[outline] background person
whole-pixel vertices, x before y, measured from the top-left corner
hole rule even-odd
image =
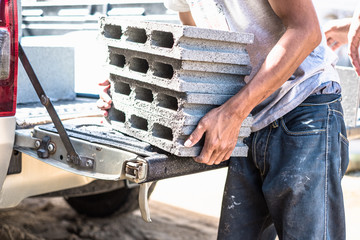
[[[324,29],[327,41],[328,46],[333,50],[335,50],[344,45],[349,43],[349,48],[348,53],[350,57],[351,62],[353,65],[358,75],[360,76],[360,60],[359,55],[360,33],[360,2],[356,8],[352,18],[347,18],[334,20],[330,21],[325,25]]]

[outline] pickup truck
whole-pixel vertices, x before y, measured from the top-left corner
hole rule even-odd
[[[17,21],[18,3],[13,0],[1,0],[0,5],[0,170],[0,209],[14,207],[27,197],[42,196],[62,196],[77,212],[90,216],[104,217],[115,213],[126,213],[139,207],[145,221],[150,221],[148,205],[148,198],[155,186],[156,181],[173,177],[226,167],[226,162],[216,166],[208,166],[194,162],[192,158],[180,157],[168,154],[144,142],[120,133],[102,123],[103,119],[95,107],[95,99],[78,97],[71,100],[52,102],[40,84],[23,47],[19,45],[18,32],[22,30],[24,35],[37,31],[45,31],[43,27],[35,28],[31,21],[36,21],[39,26],[42,20],[37,20],[42,13],[33,13],[41,6],[51,7],[52,12],[66,3],[36,2],[22,5],[33,11],[22,21],[23,29]],[[357,76],[352,70],[345,68],[338,68],[343,83],[344,107],[350,135],[358,138],[360,132],[356,126],[359,85]],[[39,103],[17,104],[17,95],[18,59],[19,57],[37,93]],[[109,7],[101,1],[94,1],[90,11],[95,12]],[[59,25],[47,26],[49,32],[59,30]],[[93,29],[94,18],[86,18]],[[58,84],[54,81],[51,86],[56,90]],[[79,17],[69,22],[80,22]],[[57,21],[49,18],[51,23]],[[150,1],[157,4],[161,1]],[[132,1],[124,1],[131,5]],[[54,124],[49,125],[50,119]],[[83,4],[75,1],[79,6]],[[161,17],[153,20],[165,19]],[[170,16],[169,21],[173,21]]]
[[[24,198],[38,196],[63,196],[70,206],[80,213],[90,216],[104,217],[114,213],[125,213],[140,208],[144,220],[150,221],[149,211],[147,202],[157,180],[204,171],[226,166],[226,163],[216,166],[208,166],[194,162],[191,158],[178,157],[168,154],[146,143],[115,131],[102,123],[103,119],[96,108],[95,99],[77,97],[72,100],[52,102],[43,89],[34,71],[23,47],[19,44],[18,33],[21,29],[17,19],[18,7],[17,1],[11,0],[1,0],[0,5],[0,159],[0,208],[8,208],[13,207],[20,203]],[[19,63],[18,58],[20,58],[23,66],[39,97],[38,103],[22,104],[17,104],[17,80]],[[27,25],[23,23],[25,27],[22,31],[26,34]],[[93,5],[103,7],[103,3],[97,3]],[[52,88],[57,89],[56,83],[52,83]],[[52,7],[58,6],[52,2]],[[54,124],[49,125],[50,119]]]

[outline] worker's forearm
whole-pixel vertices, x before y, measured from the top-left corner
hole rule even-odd
[[[349,53],[351,61],[358,75],[360,76],[360,57],[359,53],[360,41],[360,4],[359,2],[353,16],[351,25],[348,33],[349,47]]]
[[[179,12],[179,16],[180,20],[183,25],[194,26],[196,26],[195,22],[190,11],[188,12]]]
[[[235,111],[234,115],[242,118],[246,117],[256,105],[260,103],[268,97],[287,81],[298,67],[320,42],[321,38],[321,34],[315,27],[312,31],[294,28],[289,28],[284,34],[268,55],[259,71],[254,77],[241,91],[228,101],[228,106]]]

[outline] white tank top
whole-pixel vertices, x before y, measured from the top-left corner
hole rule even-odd
[[[273,11],[267,0],[165,0],[165,5],[170,9],[181,12],[191,11],[196,24],[200,27],[217,28],[217,29],[251,33],[255,36],[253,44],[247,47],[252,67],[251,75],[246,78],[246,82],[250,81],[260,68],[269,52],[281,37],[285,31],[285,27],[278,16]],[[311,94],[323,94],[336,93],[340,94],[341,90],[339,83],[339,78],[335,66],[338,57],[327,46],[324,34],[322,41],[318,47],[308,56],[294,73],[292,77],[287,81],[275,92],[256,107],[252,112],[254,120],[252,131],[257,131],[273,122],[295,108]],[[221,24],[215,25],[210,22],[218,22]],[[209,23],[208,19],[212,19]]]

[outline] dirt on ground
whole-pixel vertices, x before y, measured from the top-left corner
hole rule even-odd
[[[139,210],[129,214],[104,218],[89,218],[78,214],[68,206],[66,202],[61,198],[30,198],[23,201],[18,207],[9,210],[5,210],[0,211],[0,240],[7,240],[80,240],[177,240],[206,240],[216,239],[218,219],[214,217],[206,216],[178,208],[154,201],[152,200],[150,204],[153,223],[145,223],[141,218]]]
[[[204,215],[163,203],[163,202],[151,200],[150,204],[152,223],[147,223],[142,220],[139,211],[135,211],[129,214],[104,218],[90,218],[78,214],[61,198],[28,198],[15,208],[0,211],[0,240],[95,240],[204,240],[215,240],[217,231],[218,221],[218,217]],[[360,239],[360,230],[358,226],[360,219],[360,173],[354,175],[344,177],[343,184],[347,225],[347,239],[350,240]]]

